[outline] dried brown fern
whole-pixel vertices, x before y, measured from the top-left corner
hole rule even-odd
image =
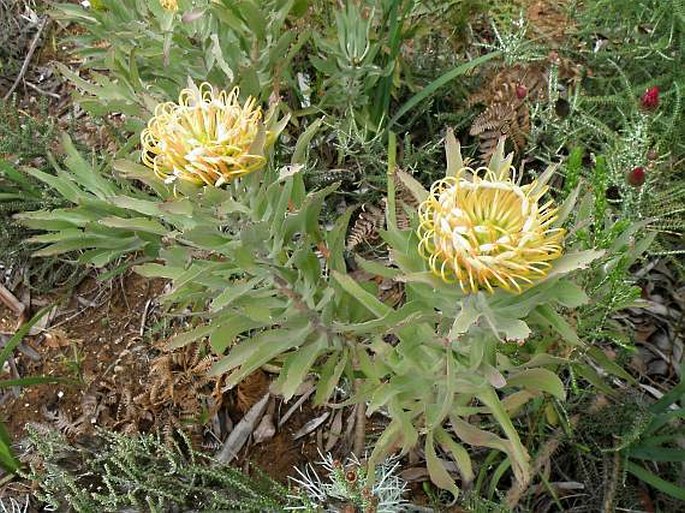
[[[369,204],[363,204],[359,214],[349,231],[346,241],[346,247],[348,251],[352,251],[360,245],[365,243],[371,245],[377,242],[379,237],[379,230],[382,229],[384,222],[384,211],[376,206]]]
[[[381,198],[379,207],[366,204],[362,206],[362,211],[350,230],[347,240],[347,247],[348,251],[354,250],[363,244],[372,245],[380,241],[380,231],[385,228],[388,206],[387,198]],[[395,177],[394,181],[395,189],[395,217],[398,228],[402,230],[411,229],[411,222],[420,203],[411,191],[402,181]],[[405,299],[404,285],[394,280],[372,275],[368,273],[360,272],[359,277],[364,276],[363,280],[370,280],[376,282],[378,289],[378,296],[381,301],[393,307],[401,306]],[[371,257],[375,260],[382,260],[387,264],[387,255],[382,247],[380,252],[376,251]]]
[[[384,229],[387,210],[387,198],[382,198],[379,206],[368,204],[362,205],[360,213],[350,229],[346,241],[346,247],[348,251],[354,250],[359,246],[363,244],[373,245],[379,241],[380,230]],[[398,228],[403,230],[410,228],[411,220],[410,213],[418,208],[418,202],[409,189],[399,180],[395,177],[396,201],[395,211]]]
[[[207,354],[200,344],[173,351],[162,346],[159,354],[148,363],[133,351],[124,350],[115,363],[125,366],[138,366],[136,372],[128,374],[115,372],[91,383],[82,397],[79,412],[66,411],[62,408],[55,410],[44,409],[43,415],[50,425],[72,438],[90,434],[95,425],[131,434],[153,431],[169,432],[182,427],[187,431],[199,447],[203,441],[198,419],[214,414],[224,405],[221,379],[209,377],[207,372],[217,358]],[[134,376],[149,374],[149,380],[143,385]]]
[[[41,412],[44,418],[51,423],[53,427],[68,437],[72,438],[84,434],[88,428],[88,424],[84,424],[82,416],[75,420],[72,419],[70,414],[60,408],[55,411],[50,411],[44,404],[41,408]]]
[[[79,404],[75,410],[60,405],[55,411],[45,405],[40,409],[44,419],[51,423],[53,428],[61,432],[66,436],[72,439],[84,435],[91,434],[93,427],[100,421],[106,422],[109,417],[108,412],[109,408],[104,400],[105,396],[95,390],[95,386],[91,385],[84,393]],[[80,415],[77,414],[80,406]]]
[[[416,212],[419,206],[419,202],[410,190],[406,187],[402,181],[398,179],[395,174],[395,187],[396,217],[397,225],[400,230],[405,230],[410,228],[411,220],[410,212]],[[383,204],[386,209],[388,204]]]
[[[480,137],[480,153],[482,161],[487,161],[496,149],[499,139],[504,136],[513,143],[515,151],[521,151],[525,147],[527,135],[530,131],[530,119],[528,107],[522,102],[517,105],[498,103],[494,103],[489,106],[479,115],[475,119],[470,130],[470,134]]]
[[[515,151],[523,151],[530,129],[530,113],[528,101],[538,101],[546,98],[547,88],[547,69],[540,63],[521,63],[498,70],[494,70],[485,77],[485,85],[468,99],[469,105],[484,104],[486,108],[474,120],[470,129],[470,134],[478,137],[480,141],[480,154],[483,161],[487,161],[494,151],[498,141],[502,136],[506,136],[513,143]]]
[[[501,68],[492,68],[484,77],[484,84],[479,91],[472,94],[468,100],[468,105],[483,104],[489,104],[495,102],[510,102],[521,101],[525,99],[538,100],[546,98],[547,76],[547,67],[545,63],[538,62],[519,63]]]
[[[556,49],[564,47],[568,42],[569,36],[578,29],[569,14],[569,2],[565,0],[515,0],[514,7],[525,13],[526,27],[526,37],[534,42],[543,44],[552,49],[548,59],[530,62],[522,62],[502,68],[495,68],[484,75],[484,85],[469,98],[468,105],[483,104],[486,108],[474,120],[469,133],[480,139],[480,154],[483,161],[487,161],[496,147],[497,141],[505,135],[513,144],[515,153],[524,149],[530,129],[529,103],[543,101],[547,98],[550,65],[556,67],[558,80],[572,82],[579,81],[582,76],[582,68],[570,59],[560,56]]]
[[[212,394],[215,387],[216,379],[208,376],[209,369],[216,360],[215,356],[204,353],[204,348],[200,343],[172,351],[164,347],[162,353],[151,362],[150,375],[154,377],[154,385],[141,395],[147,394],[148,402],[155,407],[172,408],[181,419],[196,418],[200,416],[206,407],[206,398]],[[216,410],[221,406],[220,402],[215,405]]]
[[[504,136],[512,143],[515,152],[524,151],[531,128],[530,109],[531,103],[547,101],[548,95],[548,84],[551,67],[557,68],[559,80],[568,83],[578,81],[582,76],[582,68],[571,60],[560,55],[556,51],[552,51],[547,60],[528,63],[520,63],[502,68],[495,68],[485,75],[483,86],[469,97],[468,102],[470,106],[481,104],[486,107],[474,120],[470,128],[470,134],[479,138],[480,152],[481,159],[486,162],[495,150],[498,140]]]

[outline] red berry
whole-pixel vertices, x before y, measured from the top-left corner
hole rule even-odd
[[[640,103],[642,108],[649,111],[654,110],[658,107],[659,103],[659,89],[657,85],[653,87],[649,88],[642,95]]]
[[[516,96],[519,100],[523,100],[527,95],[527,89],[524,85],[520,84],[516,86]]]
[[[630,171],[627,175],[627,182],[632,186],[636,187],[640,187],[644,184],[646,177],[645,169],[642,167],[636,167]]]

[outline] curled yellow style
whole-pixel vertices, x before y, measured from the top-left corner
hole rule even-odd
[[[419,252],[428,262],[433,272],[447,282],[457,282],[465,293],[486,289],[492,293],[495,286],[512,292],[521,292],[523,287],[544,276],[551,266],[550,262],[561,256],[564,229],[552,227],[558,213],[551,200],[541,205],[540,200],[547,190],[545,179],[521,186],[516,182],[514,169],[507,165],[496,171],[488,168],[471,169],[463,166],[455,174],[433,183],[428,197],[419,207]]]
[[[219,186],[236,178],[263,168],[266,162],[265,150],[271,146],[288,119],[282,120],[274,129],[269,129],[272,121],[271,112],[264,123],[263,114],[255,99],[251,97],[241,105],[238,100],[239,92],[237,87],[230,92],[215,90],[208,82],[197,87],[193,85],[181,91],[178,103],[169,102],[157,105],[154,115],[141,135],[143,151],[142,158],[143,163],[153,169],[156,175],[168,183],[178,179],[201,185]]]

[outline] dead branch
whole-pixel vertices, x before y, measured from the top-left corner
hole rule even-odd
[[[41,22],[34,36],[19,73],[9,90],[4,97],[6,101],[13,93],[23,78],[27,71],[31,60],[36,49],[42,33],[49,21],[49,18],[45,17]]]

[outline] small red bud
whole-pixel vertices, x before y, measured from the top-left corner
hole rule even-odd
[[[527,95],[527,89],[524,85],[520,84],[516,86],[516,96],[519,100],[523,100]]]
[[[648,88],[642,96],[640,101],[642,109],[650,111],[654,110],[658,107],[659,103],[659,90],[658,86],[653,86],[655,87]]]
[[[627,182],[632,186],[636,187],[640,187],[644,184],[646,176],[645,169],[642,167],[636,167],[630,171],[627,175]]]

